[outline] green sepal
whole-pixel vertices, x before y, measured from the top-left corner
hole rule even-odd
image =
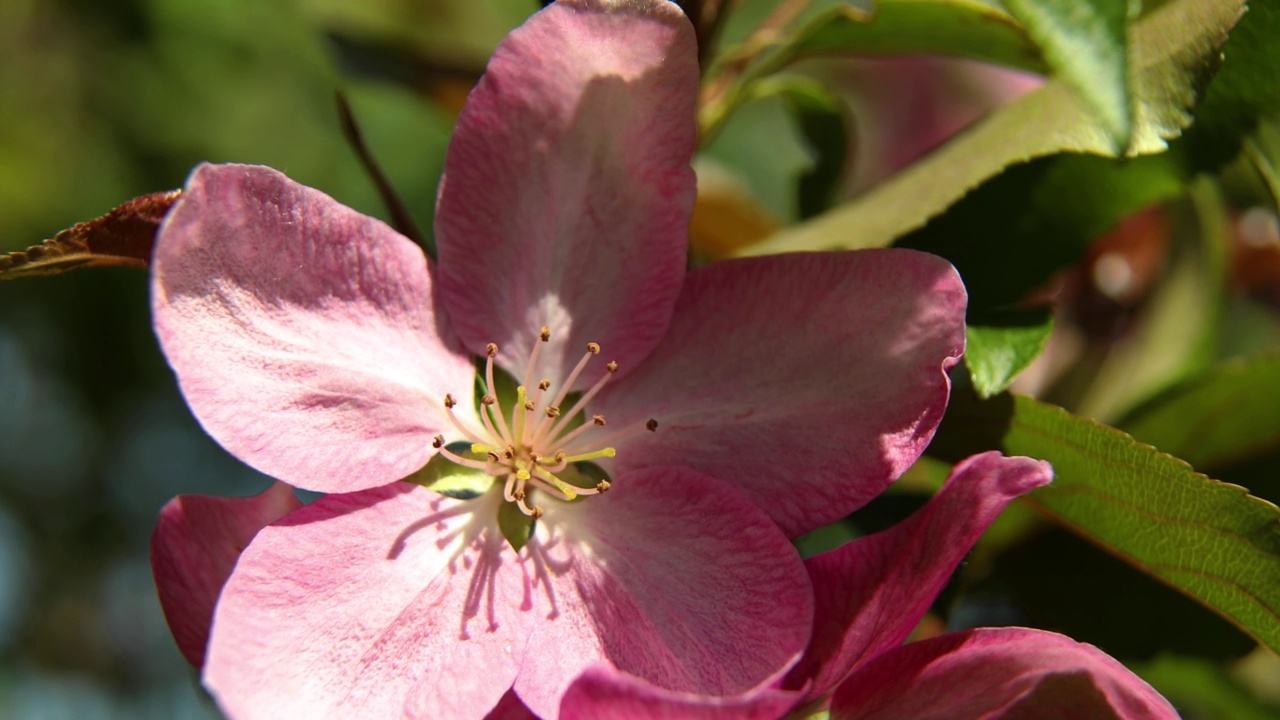
[[[451,498],[462,500],[469,500],[481,496],[491,488],[495,478],[483,471],[456,464],[438,453],[422,468],[404,479],[405,481],[415,483]],[[446,449],[465,458],[484,460],[485,455],[470,452],[470,443],[463,441],[446,444]]]
[[[514,551],[519,553],[526,544],[533,533],[536,522],[532,517],[524,514],[515,502],[504,502],[499,506],[497,517],[500,530]]]
[[[969,318],[966,330],[967,345],[965,359],[975,390],[982,399],[993,397],[1008,388],[1020,373],[1028,367],[1043,350],[1054,327],[1053,313],[1048,307],[1028,310],[1011,310],[991,311]]]

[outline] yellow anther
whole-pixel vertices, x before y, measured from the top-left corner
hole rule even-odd
[[[538,387],[539,389],[545,391],[550,387],[550,381],[546,379],[543,379],[539,382]]]
[[[497,344],[493,343],[488,343],[486,346],[486,353],[487,357],[492,358],[496,357],[498,350]]]
[[[587,343],[587,351],[593,355],[598,355],[601,351],[601,347],[598,343],[592,342]]]
[[[607,480],[602,480],[595,486],[598,493],[605,493],[611,487],[611,483]]]
[[[553,406],[549,406],[551,407],[546,408],[545,413],[548,418],[554,418],[559,417],[560,413],[560,408]]]
[[[619,367],[618,363],[615,361],[611,361],[605,366],[609,373],[616,373]]]
[[[550,338],[551,334],[550,328],[547,326],[541,326],[540,333],[539,337],[542,342],[548,342]]]

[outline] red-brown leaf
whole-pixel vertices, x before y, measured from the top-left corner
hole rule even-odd
[[[61,231],[56,237],[22,251],[0,256],[0,279],[56,274],[81,267],[102,266],[122,266],[147,267],[156,233],[161,222],[181,194],[181,189],[145,195],[126,202],[105,215]]]

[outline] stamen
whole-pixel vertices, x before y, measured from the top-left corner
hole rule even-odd
[[[543,326],[540,331],[539,338],[539,342],[535,343],[527,364],[522,383],[526,387],[532,385],[533,373],[536,367],[542,346],[550,340],[550,330],[548,326]]]
[[[587,352],[580,360],[562,386],[555,399],[551,404],[558,407],[561,406],[565,398],[572,388],[576,380],[592,357],[600,352],[600,346],[596,343],[592,342],[587,344]]]
[[[549,445],[558,446],[562,449],[570,444],[584,433],[595,427],[603,427],[605,424],[605,418],[601,415],[593,415],[591,423],[584,423],[559,439],[554,443],[546,443]]]
[[[447,415],[454,426],[467,440],[473,443],[484,443],[484,440],[478,436],[468,428],[464,426],[454,413],[453,408],[458,404],[451,394],[446,394],[444,401]]]
[[[636,424],[610,435],[602,439],[594,437],[590,439],[590,445],[598,447],[603,445],[616,446],[620,440],[645,432],[656,432],[658,425],[656,419],[651,419],[642,424]],[[568,452],[574,452],[573,444],[566,441],[560,443],[560,447]],[[571,456],[568,462],[574,462]],[[611,446],[605,449],[612,449]]]
[[[479,470],[487,471],[490,468],[488,464],[480,461],[462,457],[452,452],[446,446],[439,449],[440,454],[456,464],[466,467]]]
[[[588,392],[581,396],[570,410],[565,413],[567,417],[571,418],[576,416],[580,409],[584,407],[605,385],[617,371],[618,365],[616,361],[612,361],[606,366],[608,372],[597,381]],[[546,440],[548,445],[556,445],[556,432],[548,432],[550,438]],[[538,436],[534,442],[544,439]]]
[[[433,437],[432,447],[438,449],[444,446],[444,437],[441,435],[437,435]]]
[[[491,394],[486,394],[481,400],[480,416],[487,432],[493,437],[501,437],[494,424],[491,414],[497,401],[495,396]]]
[[[510,442],[512,438],[504,416],[501,404],[498,398],[494,378],[494,360],[497,350],[497,346],[491,343],[494,349],[493,353],[487,353],[486,368],[486,391],[489,396],[493,397],[495,402],[491,410],[496,419],[496,424],[500,431],[497,435],[505,441]]]
[[[590,495],[602,494],[608,491],[612,484],[608,480],[602,479],[592,488],[576,488],[579,495],[589,496]]]

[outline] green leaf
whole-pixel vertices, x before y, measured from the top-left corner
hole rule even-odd
[[[181,194],[180,189],[141,196],[119,206],[105,215],[61,231],[53,238],[23,251],[0,255],[0,280],[56,274],[81,267],[118,266],[146,267],[149,262],[156,232],[165,216]]]
[[[704,105],[699,118],[703,139],[713,137],[737,108],[751,97],[753,84],[797,61],[816,56],[843,55],[952,55],[1042,73],[1048,70],[1037,48],[1017,22],[1003,11],[977,0],[880,0],[872,13],[844,4],[819,13],[795,31],[781,33],[764,47],[748,43],[728,50],[718,67],[711,69],[712,86],[723,81],[728,88]],[[742,66],[737,76],[724,81],[718,74],[728,75]]]
[[[754,85],[752,91],[753,98],[776,96],[790,115],[808,146],[812,160],[812,166],[799,174],[796,203],[798,217],[802,219],[814,216],[834,204],[846,163],[849,146],[844,107],[841,101],[816,80],[796,75],[780,75],[771,77]]]
[[[1280,387],[1280,355],[1273,354],[1222,363],[1206,373],[1188,380],[1141,407],[1120,423],[1121,427],[1137,439],[1183,459],[1198,469],[1207,470],[1280,448],[1280,405],[1272,389]]]
[[[1127,148],[1132,131],[1133,117],[1128,76],[1126,30],[1129,0],[1004,0],[1004,4],[1041,48],[1055,75],[1072,88],[1097,117],[1098,123],[1112,138],[1112,154],[1122,154]]]
[[[403,480],[415,483],[449,497],[462,500],[473,499],[482,495],[492,487],[495,478],[483,471],[456,464],[442,455],[437,454],[422,468]],[[452,443],[446,446],[452,452],[461,456],[473,459],[483,459],[483,456],[470,452],[470,443],[461,441]]]
[[[981,449],[998,448],[1011,455],[1028,455],[1052,462],[1056,480],[1026,500],[1052,517],[1157,578],[1204,603],[1273,650],[1280,650],[1280,509],[1237,486],[1216,481],[1194,472],[1185,462],[1139,442],[1120,431],[1026,397],[1003,395],[986,402],[971,401],[959,392],[929,452],[953,461]]]
[[[1035,72],[1045,72],[1047,68],[1038,48],[1018,22],[1000,9],[976,0],[880,0],[869,15],[855,7],[847,5],[834,8],[816,17],[797,31],[793,37],[783,42],[766,62],[781,65],[808,57],[837,54],[868,55],[948,55],[968,58]]]
[[[1276,707],[1269,707],[1231,679],[1220,664],[1192,658],[1167,655],[1148,662],[1130,665],[1131,669],[1177,706],[1188,717],[1213,718],[1230,718],[1234,720],[1275,720]]]
[[[1248,11],[1233,31],[1222,52],[1226,60],[1220,73],[1213,79],[1196,111],[1196,123],[1186,138],[1187,152],[1196,168],[1214,170],[1236,156],[1244,139],[1253,133],[1260,119],[1272,117],[1280,110],[1280,93],[1276,89],[1276,79],[1280,74],[1280,8],[1274,0],[1256,0],[1249,3]]]
[[[770,239],[744,249],[742,253],[756,255],[792,251],[883,246],[928,222],[984,181],[1016,163],[1065,152],[1111,155],[1111,137],[1063,79],[1054,79],[1041,88],[997,110],[948,143],[866,195],[811,220],[781,231]],[[1244,0],[1173,0],[1132,25],[1131,46],[1135,108],[1134,129],[1128,151],[1131,156],[1158,153],[1192,121],[1190,112],[1198,93],[1210,80],[1220,61],[1218,51],[1242,11]],[[1026,172],[1039,182],[1047,165],[1041,164]],[[1010,187],[1026,186],[1026,176]],[[985,222],[995,225],[992,215]]]
[[[985,314],[979,318],[971,318],[966,330],[965,363],[969,370],[974,387],[981,398],[989,398],[1005,390],[1022,371],[1042,352],[1054,326],[1053,314],[1048,308],[1034,310],[993,312]]]

